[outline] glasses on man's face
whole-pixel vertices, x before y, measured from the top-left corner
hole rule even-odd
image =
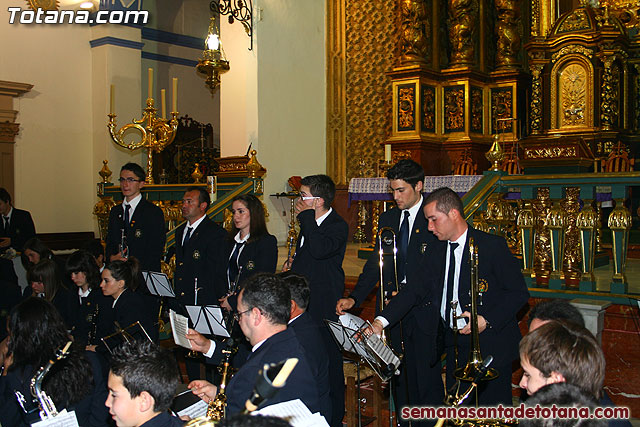
[[[253,309],[249,309],[241,312],[235,313],[234,312],[233,316],[236,322],[240,322],[239,321],[243,314],[244,314],[252,310]]]
[[[125,182],[129,183],[140,182],[143,180],[132,178],[133,177],[129,177],[125,178],[121,177],[117,180],[121,183]]]

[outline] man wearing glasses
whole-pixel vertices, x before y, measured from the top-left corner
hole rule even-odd
[[[141,271],[154,271],[159,272],[161,268],[161,259],[164,249],[166,234],[164,217],[161,209],[143,198],[141,192],[145,182],[145,173],[141,166],[135,163],[128,163],[121,167],[119,182],[124,199],[122,203],[112,208],[109,217],[108,231],[106,241],[106,253],[110,261],[119,260],[125,260],[130,256],[137,258],[140,264]]]

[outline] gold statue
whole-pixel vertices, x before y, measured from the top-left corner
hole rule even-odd
[[[521,40],[518,29],[519,19],[519,10],[517,0],[495,0],[495,6],[497,15],[496,28],[497,41],[496,42],[496,67],[514,67],[519,65],[517,57],[520,49]]]
[[[478,17],[478,7],[477,0],[449,0],[449,34],[452,51],[451,56],[451,66],[473,64],[475,54],[474,37],[476,30],[476,24]]]
[[[401,64],[412,63],[426,63],[429,59],[429,55],[430,27],[425,4],[423,0],[402,0],[401,5],[401,23],[400,46],[401,53],[400,60]]]

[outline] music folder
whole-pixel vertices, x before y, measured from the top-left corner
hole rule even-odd
[[[175,294],[173,289],[166,274],[160,272],[146,271],[142,271],[143,278],[146,285],[151,294],[162,297],[164,296],[169,297],[175,298]]]
[[[196,331],[206,335],[214,335],[226,338],[230,337],[229,332],[226,328],[223,312],[221,307],[217,305],[206,305],[202,306],[192,305],[186,305],[185,307],[194,327]]]

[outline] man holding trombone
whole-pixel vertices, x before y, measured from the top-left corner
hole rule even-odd
[[[415,274],[424,257],[429,256],[431,244],[437,241],[427,227],[427,223],[423,214],[423,200],[424,170],[418,163],[405,158],[391,168],[387,173],[396,206],[382,214],[379,219],[379,234],[384,233],[376,242],[375,249],[366,263],[353,291],[348,297],[337,300],[336,311],[339,315],[352,308],[361,304],[380,280],[384,284],[385,300],[407,283],[407,278]],[[425,313],[432,312],[437,313],[438,308],[434,305],[416,305],[408,310],[402,318],[402,324],[395,325],[390,329],[391,347],[399,354],[404,353],[402,372],[394,381],[394,396],[397,414],[404,405],[440,405],[443,399],[443,390],[440,372],[440,360],[432,349],[426,347],[426,343],[435,340],[436,328],[421,321]],[[385,302],[377,294],[376,313],[380,312]],[[397,249],[396,256],[390,257],[379,253],[381,241],[385,254],[391,254]],[[428,363],[424,363],[426,351],[434,353],[434,357],[429,357]],[[384,269],[379,268],[380,261],[384,261]]]
[[[389,304],[372,325],[373,332],[380,333],[387,324],[394,324],[415,305],[429,304],[438,306],[439,315],[435,318],[422,318],[434,329],[442,328],[447,356],[447,385],[449,390],[455,384],[454,371],[457,366],[474,374],[478,366],[469,369],[468,359],[475,353],[480,355],[480,348],[472,348],[472,341],[478,342],[484,356],[493,356],[492,368],[498,371],[498,377],[490,381],[481,381],[478,390],[478,404],[484,406],[502,404],[512,406],[511,387],[512,362],[518,358],[518,345],[521,337],[516,318],[517,312],[528,302],[529,294],[517,261],[510,251],[504,238],[477,230],[469,226],[465,220],[462,202],[458,194],[448,188],[440,188],[431,193],[425,200],[424,209],[429,229],[440,242],[433,244],[422,271],[414,280],[410,278],[408,284]],[[474,298],[471,294],[471,257],[478,260],[474,270],[477,292]],[[469,244],[477,248],[476,256],[470,257]],[[454,333],[457,328],[460,334],[457,340],[458,348],[454,347]],[[437,339],[424,345],[437,348]],[[475,308],[468,308],[473,299],[479,300]],[[478,313],[474,320],[471,315],[474,310]],[[473,326],[477,321],[477,331]],[[464,385],[459,389],[464,392]]]

